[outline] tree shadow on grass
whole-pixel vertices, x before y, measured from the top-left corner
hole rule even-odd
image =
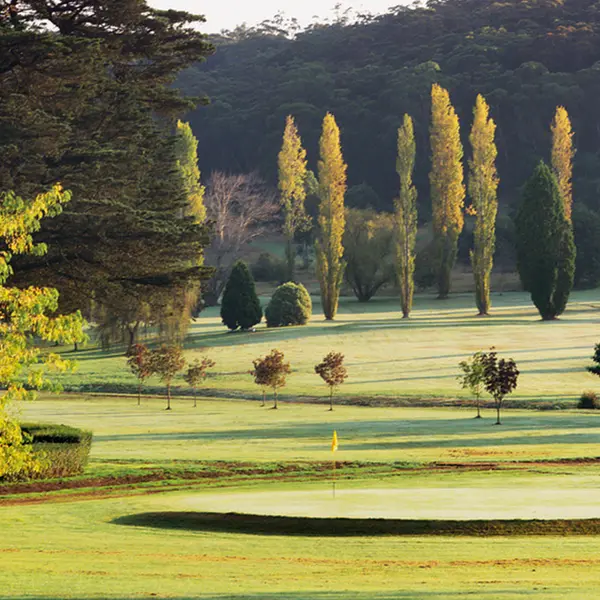
[[[294,517],[230,513],[190,512],[152,512],[127,515],[113,519],[112,524],[173,530],[243,534],[312,537],[363,537],[386,536],[477,536],[568,535],[598,535],[600,531],[600,519],[538,520],[509,519],[503,520],[422,520],[367,518],[330,518]]]

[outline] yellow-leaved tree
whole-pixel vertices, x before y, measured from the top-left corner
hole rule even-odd
[[[471,212],[475,214],[474,245],[471,254],[471,260],[475,283],[476,304],[480,315],[487,315],[491,306],[490,293],[490,282],[495,246],[495,229],[498,205],[497,198],[497,190],[499,182],[495,162],[497,155],[495,140],[496,125],[489,115],[489,108],[484,98],[478,94],[476,101],[472,129],[469,137],[473,155],[469,163],[469,173],[468,188],[471,201]]]
[[[436,250],[436,262],[438,297],[443,300],[448,297],[451,285],[451,272],[456,260],[458,239],[464,225],[463,209],[465,194],[464,177],[462,161],[463,157],[463,148],[461,143],[458,117],[451,103],[448,91],[435,83],[432,87],[432,118],[430,134],[431,154],[430,190],[432,203],[434,242]]]
[[[0,480],[33,475],[42,468],[42,460],[34,454],[31,445],[25,444],[20,428],[10,409],[11,401],[34,398],[35,390],[57,389],[47,377],[47,370],[65,370],[73,366],[55,353],[41,353],[41,349],[33,344],[33,339],[61,343],[72,343],[84,341],[83,318],[79,312],[68,315],[52,316],[58,307],[58,293],[55,289],[32,287],[22,289],[6,286],[7,282],[12,273],[11,258],[17,254],[43,255],[46,251],[46,245],[34,243],[32,234],[39,230],[41,218],[54,216],[60,213],[62,205],[70,199],[70,194],[57,185],[51,191],[39,195],[31,201],[26,201],[10,192],[0,194],[0,389],[4,390],[0,395]]]
[[[316,253],[317,275],[320,283],[322,306],[326,320],[333,320],[337,312],[340,290],[344,273],[343,250],[342,240],[345,227],[344,199],[346,191],[346,173],[347,167],[343,159],[340,141],[340,132],[333,115],[329,113],[324,117],[322,133],[320,140],[320,158],[318,166],[318,176],[320,201],[318,222],[319,232],[316,244]]]
[[[401,302],[403,318],[408,318],[412,308],[414,289],[415,250],[417,230],[417,191],[413,183],[413,174],[415,162],[416,150],[413,121],[409,115],[405,114],[402,127],[398,131],[398,153],[396,167],[400,180],[400,191],[395,203],[396,231],[396,263],[401,295]]]
[[[176,139],[177,166],[182,178],[188,203],[188,214],[193,217],[195,222],[199,224],[203,223],[206,218],[206,210],[204,204],[204,199],[205,189],[200,180],[200,171],[198,167],[198,155],[197,153],[198,141],[194,135],[189,123],[177,120]]]
[[[565,216],[571,222],[572,206],[573,199],[572,194],[572,182],[573,160],[575,154],[575,150],[573,144],[573,133],[568,113],[564,107],[560,106],[556,109],[555,116],[551,126],[552,136],[552,154],[551,159],[553,171],[558,183],[560,196],[563,201]]]
[[[287,270],[286,277],[288,281],[293,281],[295,274],[295,254],[293,244],[296,231],[304,229],[308,221],[305,210],[307,165],[306,153],[293,118],[290,114],[286,120],[281,151],[278,156],[278,165],[280,200],[284,214],[284,224],[283,229],[286,240],[286,256]]]

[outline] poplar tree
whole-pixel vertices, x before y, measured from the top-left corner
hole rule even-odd
[[[395,203],[396,231],[396,262],[401,294],[401,305],[404,318],[408,318],[412,308],[414,288],[415,251],[417,228],[417,192],[412,179],[415,164],[416,148],[413,121],[409,115],[405,113],[402,127],[398,131],[398,140],[397,144],[398,152],[396,167],[400,180],[400,191]]]
[[[198,155],[197,153],[198,141],[194,135],[189,123],[177,120],[176,139],[177,167],[183,181],[184,190],[188,201],[188,214],[193,217],[195,222],[199,224],[204,223],[206,216],[206,210],[204,204],[204,198],[205,188],[200,182],[200,171],[198,167]]]
[[[572,139],[573,133],[567,110],[560,105],[556,110],[555,116],[551,126],[552,136],[552,168],[557,181],[560,196],[564,206],[565,218],[571,222],[572,206],[573,199],[572,196],[572,163],[575,152]]]
[[[489,108],[484,98],[478,94],[474,110],[474,119],[470,137],[473,158],[469,161],[469,175],[468,188],[471,201],[471,207],[476,219],[474,233],[474,247],[470,254],[475,282],[476,304],[480,315],[487,315],[491,306],[490,297],[490,279],[495,248],[495,226],[498,206],[497,191],[499,181],[495,164],[497,149],[494,141],[496,126],[494,122],[489,116]]]
[[[322,135],[320,141],[320,160],[318,165],[320,202],[318,219],[319,227],[319,236],[316,243],[316,253],[317,273],[320,284],[322,305],[326,320],[333,320],[337,312],[340,291],[345,265],[342,259],[343,253],[342,240],[345,226],[344,198],[346,190],[346,169],[341,150],[339,129],[333,115],[329,113],[324,117]]]
[[[284,214],[284,224],[283,229],[286,241],[287,281],[293,281],[295,273],[295,254],[293,244],[295,233],[305,227],[307,220],[305,209],[306,190],[305,183],[307,172],[306,150],[302,147],[301,139],[293,118],[290,114],[286,120],[281,151],[278,156],[278,166],[280,199]]]
[[[432,120],[430,133],[431,143],[431,166],[430,179],[433,217],[433,229],[437,260],[438,298],[443,299],[448,298],[451,282],[451,272],[456,260],[458,239],[464,224],[463,209],[465,193],[464,178],[462,162],[463,148],[460,140],[459,121],[456,113],[450,101],[449,92],[435,83],[432,87]]]

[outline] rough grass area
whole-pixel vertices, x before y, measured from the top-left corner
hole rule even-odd
[[[457,385],[458,363],[476,351],[496,347],[500,353],[515,357],[522,374],[514,400],[549,407],[574,406],[582,391],[592,388],[600,382],[586,371],[595,344],[599,342],[600,302],[597,291],[574,293],[567,312],[556,322],[541,322],[526,293],[494,295],[492,315],[488,318],[476,317],[472,295],[457,295],[446,301],[433,300],[430,296],[417,296],[411,320],[402,320],[398,302],[392,299],[374,300],[364,305],[347,298],[343,299],[335,322],[324,322],[317,300],[313,317],[307,326],[273,329],[260,325],[255,333],[230,333],[219,323],[218,308],[207,309],[193,325],[186,346],[189,361],[207,352],[218,364],[207,380],[204,395],[256,399],[260,394],[248,373],[255,358],[277,348],[283,351],[294,367],[288,386],[282,391],[284,399],[325,398],[328,392],[314,371],[314,365],[332,349],[345,353],[349,377],[337,394],[342,398],[360,403],[394,400],[400,401],[469,398]],[[79,359],[79,371],[62,377],[65,388],[72,391],[136,392],[136,381],[126,369],[122,346],[105,353],[91,347],[69,357]],[[159,381],[151,379],[147,391],[161,394]],[[179,376],[175,382],[181,393],[191,393]]]
[[[286,517],[229,513],[173,512],[150,512],[119,517],[113,522],[122,525],[209,532],[220,532],[241,534],[334,537],[395,536],[470,536],[474,537],[519,536],[556,536],[579,535],[600,536],[600,519],[560,520],[419,520],[324,518]]]

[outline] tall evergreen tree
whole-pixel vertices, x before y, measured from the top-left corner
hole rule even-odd
[[[552,136],[552,168],[557,181],[560,196],[564,206],[564,211],[566,219],[571,221],[573,197],[572,196],[572,182],[573,160],[575,152],[573,144],[573,133],[568,113],[564,107],[560,106],[556,109],[555,116],[551,126]]]
[[[322,305],[326,320],[333,320],[337,312],[340,290],[344,273],[343,250],[342,242],[345,226],[344,198],[346,190],[346,169],[341,150],[339,129],[333,115],[329,113],[324,117],[320,146],[320,160],[318,165],[320,202],[319,209],[319,236],[316,243],[317,274],[320,284]]]
[[[278,156],[279,187],[280,199],[284,213],[284,224],[283,229],[286,241],[287,281],[293,281],[295,274],[295,255],[293,243],[296,231],[302,229],[307,221],[305,209],[306,189],[305,184],[307,169],[306,151],[303,147],[294,119],[290,114],[286,120],[281,151]]]
[[[177,167],[183,181],[184,189],[188,204],[187,214],[193,217],[195,222],[200,224],[204,222],[206,218],[206,210],[204,204],[204,197],[205,189],[200,180],[200,171],[198,167],[198,156],[197,151],[198,145],[198,141],[194,135],[189,124],[178,119],[176,133],[176,145]]]
[[[396,258],[398,278],[400,286],[403,317],[408,318],[412,308],[414,289],[415,250],[417,227],[417,190],[412,181],[416,155],[416,146],[413,121],[409,115],[405,114],[402,127],[398,131],[398,139],[397,143],[398,153],[396,165],[396,169],[400,179],[400,189],[399,196],[395,202],[396,232]]]
[[[469,176],[468,187],[472,210],[475,214],[474,245],[471,255],[471,260],[475,282],[476,304],[480,315],[487,315],[491,306],[490,295],[490,279],[495,248],[495,228],[498,204],[497,199],[498,178],[495,163],[497,151],[494,139],[496,127],[494,122],[489,116],[489,108],[484,98],[478,94],[474,110],[474,119],[470,136],[472,151],[472,157],[469,163]]]
[[[566,218],[556,179],[549,167],[542,161],[536,168],[532,176],[525,185],[522,201],[516,217],[516,234],[517,266],[523,286],[531,295],[532,300],[543,320],[552,320],[564,312],[573,282],[575,263],[575,249],[572,228]]]
[[[433,229],[437,258],[438,298],[443,299],[448,297],[451,285],[451,272],[456,260],[458,239],[464,225],[463,209],[465,193],[463,166],[463,148],[461,143],[458,117],[451,103],[448,91],[435,83],[432,87],[432,118],[430,134],[431,146],[431,165],[430,180],[433,216]]]
[[[220,312],[223,323],[232,331],[238,329],[246,330],[261,322],[262,317],[262,309],[255,288],[255,284],[247,265],[242,261],[238,261],[233,268],[224,290]]]

